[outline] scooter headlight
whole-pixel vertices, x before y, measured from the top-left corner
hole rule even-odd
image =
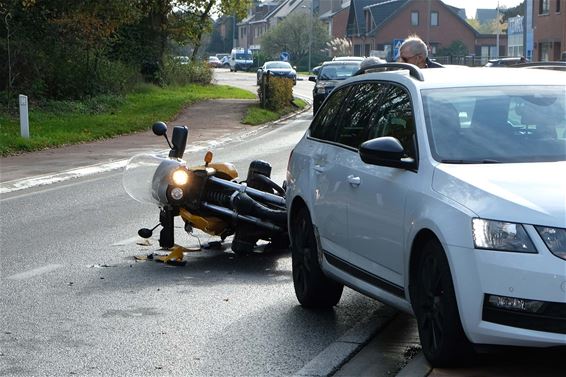
[[[184,169],[178,169],[174,171],[172,175],[172,179],[173,183],[177,186],[184,186],[188,181],[189,177],[188,172]]]

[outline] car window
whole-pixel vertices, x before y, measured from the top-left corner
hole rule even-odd
[[[370,120],[379,106],[380,97],[382,85],[377,83],[366,83],[355,85],[352,90],[348,99],[338,126],[337,142],[357,149],[363,141],[367,140],[367,132]]]
[[[266,69],[283,68],[291,68],[290,64],[283,62],[276,62],[272,63],[266,64]]]
[[[401,87],[387,83],[370,82],[353,85],[342,109],[340,117],[333,118],[332,127],[335,131],[333,141],[357,149],[364,141],[378,137],[387,136],[395,137],[400,141],[409,157],[415,158],[414,136],[415,132],[412,109],[409,94]]]
[[[407,90],[399,86],[391,84],[383,85],[382,92],[382,100],[370,125],[368,139],[379,137],[388,136],[395,137],[402,145],[408,157],[416,159],[416,149],[415,126],[411,98]]]
[[[336,122],[337,114],[340,112],[343,102],[349,91],[350,87],[345,87],[335,91],[329,96],[324,105],[318,112],[310,127],[310,136],[320,139],[333,142],[336,141],[337,132],[336,127]]]
[[[349,64],[334,64],[323,66],[319,73],[319,79],[326,80],[344,80],[352,76],[359,68],[360,64],[356,62],[353,62]]]
[[[423,101],[429,139],[433,156],[439,161],[454,163],[509,162],[566,161],[566,97],[561,86],[501,87],[486,87],[462,90],[462,88],[423,90]]]

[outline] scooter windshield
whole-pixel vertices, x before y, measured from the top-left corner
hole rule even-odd
[[[126,192],[134,199],[139,202],[155,204],[159,206],[167,203],[161,203],[158,199],[157,191],[159,184],[168,178],[164,176],[164,170],[168,171],[183,164],[183,162],[170,159],[166,157],[156,154],[147,153],[137,155],[131,158],[126,165],[123,175],[123,186]]]

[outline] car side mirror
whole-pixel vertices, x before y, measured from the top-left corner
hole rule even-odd
[[[292,66],[293,69],[296,70],[297,70],[297,67],[296,66]]]
[[[406,154],[404,149],[399,140],[393,137],[385,136],[366,141],[361,144],[358,152],[363,162],[374,165],[391,167],[410,170],[416,170],[416,161],[411,158],[405,158]]]
[[[308,80],[311,81],[316,82],[316,76],[309,76]]]

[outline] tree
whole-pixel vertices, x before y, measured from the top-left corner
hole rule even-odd
[[[439,56],[466,56],[468,53],[468,49],[464,43],[460,40],[454,40],[448,47],[440,48],[437,50],[436,55]]]
[[[311,54],[326,48],[326,44],[329,40],[328,33],[323,23],[313,17],[307,17],[302,13],[293,13],[280,22],[272,29],[265,33],[261,39],[262,50],[267,54],[271,56],[278,56],[281,51],[289,51],[292,61],[297,62],[303,60],[309,53],[309,42]],[[304,32],[309,29],[311,32]]]
[[[251,4],[251,0],[180,0],[176,2],[176,9],[171,15],[170,23],[171,27],[171,35],[174,40],[181,44],[186,43],[192,44],[194,50],[190,59],[194,61],[197,59],[204,35],[212,31],[213,22],[211,17],[213,14],[230,15],[234,15],[240,19],[244,17]]]

